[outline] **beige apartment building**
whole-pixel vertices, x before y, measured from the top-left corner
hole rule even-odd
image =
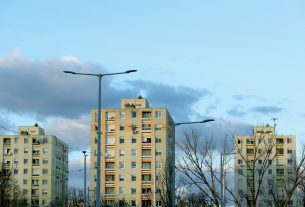
[[[68,188],[68,146],[55,136],[45,134],[43,129],[36,124],[33,126],[23,126],[19,127],[19,135],[0,135],[0,160],[2,160],[2,170],[6,173],[12,172],[12,178],[17,181],[17,183],[20,188],[21,198],[26,199],[28,206],[36,207],[41,206],[49,206],[53,204],[52,206],[61,206],[62,200],[66,203]]]
[[[173,204],[174,188],[174,170],[175,148],[174,138],[175,133],[173,125],[174,122],[166,108],[150,108],[146,99],[140,97],[136,99],[121,99],[121,108],[115,109],[102,109],[101,116],[102,123],[101,130],[102,134],[101,143],[101,197],[106,206],[113,206],[119,202],[122,205],[125,200],[132,206],[137,206],[142,207],[155,205],[156,206],[170,206]],[[91,166],[96,166],[97,132],[97,110],[92,110],[91,115],[91,149],[95,152],[95,156],[91,156]],[[95,189],[96,185],[96,168],[91,169],[91,189]],[[167,204],[161,201],[168,198]]]
[[[287,192],[293,188],[293,182],[296,178],[295,165],[296,167],[296,137],[293,135],[277,135],[275,132],[275,127],[268,125],[264,126],[253,128],[253,135],[249,136],[234,136],[235,148],[235,157],[234,161],[235,169],[235,193],[236,197],[243,206],[253,206],[253,200],[256,199],[256,206],[260,207],[271,206],[269,207],[281,206],[283,202],[288,201],[287,196]],[[288,204],[288,206],[300,206],[300,202],[295,192]]]

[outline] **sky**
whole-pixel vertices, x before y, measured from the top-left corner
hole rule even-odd
[[[74,149],[89,150],[90,120],[89,114],[91,109],[97,106],[97,80],[86,77],[77,77],[62,73],[63,69],[84,72],[116,72],[137,69],[137,73],[107,78],[103,79],[103,107],[117,108],[121,98],[134,98],[141,95],[149,100],[151,107],[167,107],[176,122],[201,120],[205,118],[213,118],[217,121],[203,126],[195,126],[207,134],[215,134],[220,140],[226,132],[245,133],[252,126],[270,123],[272,118],[277,117],[277,130],[278,134],[295,135],[300,142],[305,138],[305,98],[302,93],[305,86],[305,1],[264,0],[248,1],[241,0],[221,1],[194,0],[182,1],[138,1],[134,0],[124,1],[13,1],[0,0],[0,125],[15,130],[21,125],[32,125],[37,122],[49,134],[55,135],[70,145],[70,171],[82,169],[82,153]],[[81,185],[77,179],[82,177],[82,172],[70,174],[70,185]],[[0,134],[10,134],[5,130],[0,128]]]

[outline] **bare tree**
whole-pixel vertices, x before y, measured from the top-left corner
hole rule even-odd
[[[26,199],[22,199],[21,196],[20,189],[15,179],[14,178],[14,173],[17,172],[17,164],[3,163],[2,162],[0,173],[0,206],[6,207],[15,206],[19,207],[20,206],[26,206]]]
[[[176,167],[177,171],[183,175],[185,184],[186,186],[190,186],[197,192],[199,192],[195,194],[200,196],[205,198],[206,202],[214,206],[220,206],[220,180],[218,160],[220,160],[220,154],[216,147],[216,143],[213,137],[209,138],[202,138],[200,133],[192,128],[191,130],[184,133],[184,137],[183,142],[177,143],[178,149],[178,154],[176,162]],[[231,199],[235,201],[233,192],[227,187],[227,190],[233,199]]]
[[[68,198],[69,202],[68,206],[71,207],[77,207],[83,205],[84,201],[84,194],[83,190],[75,187],[70,187],[68,190]]]

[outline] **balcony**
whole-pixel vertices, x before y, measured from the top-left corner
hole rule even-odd
[[[4,138],[3,140],[3,144],[6,145],[10,145],[11,143],[11,139],[9,138]]]
[[[142,119],[146,119],[147,121],[147,119],[151,119],[151,112],[142,112]]]

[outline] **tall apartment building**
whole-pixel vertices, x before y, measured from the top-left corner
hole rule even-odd
[[[121,99],[121,108],[115,109],[102,109],[101,114],[102,125],[101,130],[102,134],[101,143],[101,197],[107,206],[112,206],[116,203],[126,201],[133,206],[150,206],[156,202],[156,206],[168,206],[172,205],[174,193],[174,180],[175,136],[175,131],[173,125],[173,120],[166,108],[150,108],[146,99],[140,97],[137,99]],[[96,162],[97,158],[96,154],[97,144],[97,110],[92,110],[91,115],[91,149],[95,152],[95,156],[91,156],[91,166],[96,166]],[[96,185],[96,169],[91,169],[91,189],[95,189]],[[165,193],[169,199],[168,204],[162,204],[162,199]]]
[[[0,159],[2,162],[2,171],[7,174],[12,173],[12,178],[17,181],[17,183],[20,188],[22,198],[26,199],[29,206],[35,207],[42,206],[49,206],[52,201],[54,207],[55,206],[62,202],[62,198],[66,202],[68,187],[68,183],[66,179],[68,178],[68,146],[56,137],[52,135],[46,135],[43,129],[36,124],[33,126],[23,126],[19,127],[19,135],[0,135]]]
[[[253,130],[253,135],[249,136],[234,136],[235,148],[235,157],[234,161],[235,169],[235,194],[238,200],[241,202],[242,206],[253,206],[253,201],[257,195],[256,206],[262,207],[269,206],[280,206],[287,197],[287,192],[293,187],[290,182],[296,178],[295,168],[296,158],[296,137],[293,135],[278,136],[275,132],[275,127],[267,125],[268,126],[256,127]],[[289,202],[289,206],[299,206],[300,204],[296,195],[294,194]]]

